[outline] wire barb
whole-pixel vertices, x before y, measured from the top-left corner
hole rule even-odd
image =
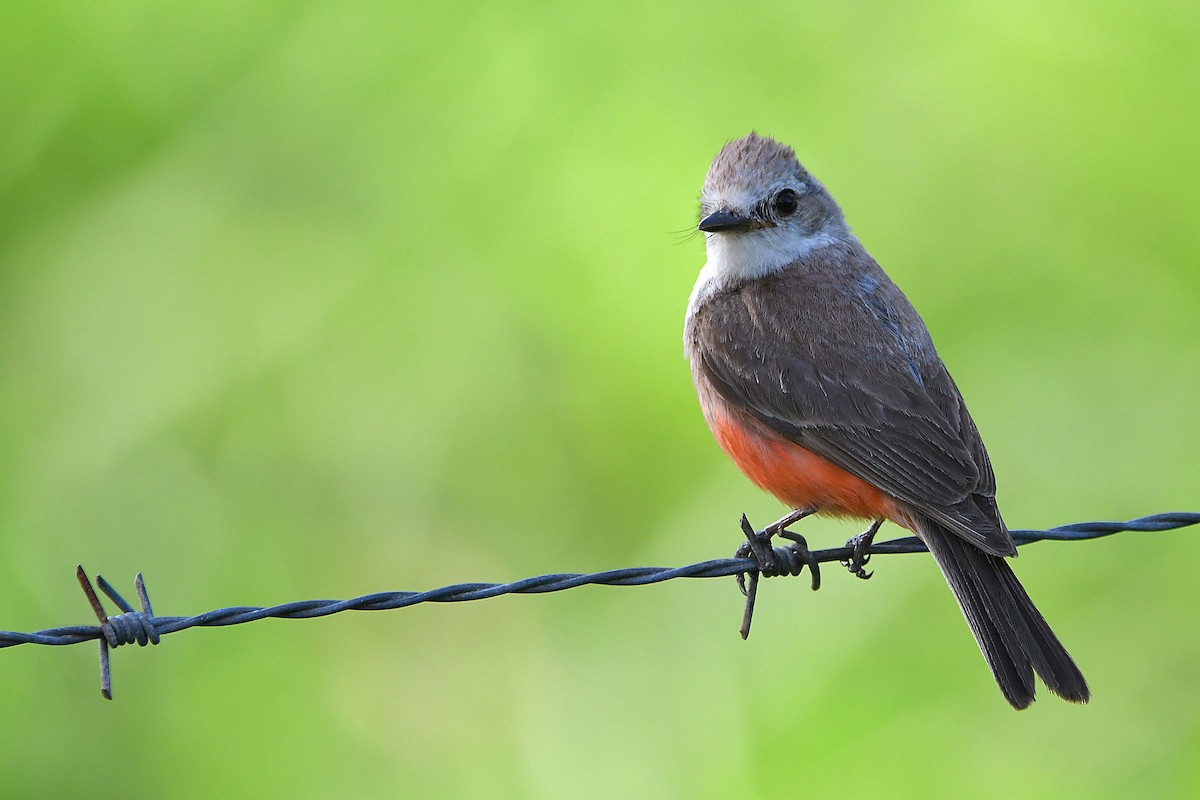
[[[160,637],[154,626],[153,614],[142,574],[138,573],[135,579],[135,587],[142,610],[138,612],[99,574],[96,579],[101,591],[125,613],[113,616],[107,615],[82,565],[77,565],[76,576],[98,620],[99,662],[102,696],[108,700],[112,699],[109,649],[136,642],[140,646],[159,643]]]
[[[93,626],[67,626],[30,633],[0,631],[0,649],[25,644],[61,646],[99,640],[101,688],[104,698],[111,699],[111,672],[108,649],[125,644],[157,644],[163,635],[195,627],[217,627],[242,624],[266,618],[309,619],[353,610],[372,611],[403,608],[427,602],[460,602],[492,598],[506,594],[538,594],[565,590],[585,585],[633,586],[654,584],[679,578],[713,578],[751,574],[759,568],[755,559],[747,557],[711,560],[680,567],[634,567],[587,574],[570,573],[542,575],[505,584],[483,583],[456,584],[423,592],[401,591],[375,593],[345,600],[308,600],[267,607],[229,607],[189,617],[154,617],[141,572],[134,581],[142,611],[136,611],[100,575],[96,578],[101,590],[125,613],[108,617],[82,566],[77,567],[76,576],[99,623]],[[1096,522],[1078,523],[1042,531],[1028,530],[1010,531],[1017,546],[1045,540],[1076,541],[1099,538],[1121,532],[1157,532],[1199,524],[1200,512],[1172,512],[1143,517],[1125,522]],[[785,560],[787,574],[799,574],[801,566],[810,566],[814,590],[820,583],[815,564],[853,558],[853,547],[843,547],[811,552],[794,566],[789,559],[796,557],[793,547],[774,548],[792,555],[774,555]],[[866,555],[924,552],[927,548],[914,536],[871,545],[864,551]]]
[[[749,637],[756,601],[759,577],[799,576],[805,566],[809,567],[811,578],[811,587],[813,591],[819,590],[821,580],[818,560],[808,548],[806,540],[801,535],[787,530],[783,523],[791,519],[810,515],[814,512],[809,511],[798,516],[791,515],[761,531],[756,531],[744,513],[740,520],[741,529],[747,541],[742,544],[735,553],[735,558],[751,557],[756,566],[736,576],[738,587],[746,599],[740,632],[743,641]],[[790,540],[793,544],[776,547],[770,545],[773,528],[777,528],[777,534],[781,537]]]

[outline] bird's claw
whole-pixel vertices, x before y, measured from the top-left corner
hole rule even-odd
[[[848,569],[850,573],[859,578],[865,580],[872,577],[873,571],[869,572],[865,570],[865,565],[870,562],[871,555],[869,549],[878,530],[883,520],[876,520],[869,529],[847,540],[846,547],[851,549],[851,557],[839,562]]]

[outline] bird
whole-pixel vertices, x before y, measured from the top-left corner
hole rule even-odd
[[[1054,695],[1082,704],[1091,698],[1086,680],[1008,565],[1017,550],[995,501],[996,478],[979,431],[917,311],[850,230],[832,194],[803,167],[790,146],[753,132],[726,144],[716,155],[702,185],[698,230],[704,233],[707,258],[689,299],[684,328],[684,348],[703,415],[718,444],[749,479],[793,510],[759,533],[767,540],[809,514],[870,520],[871,528],[849,542],[856,555],[848,565],[860,578],[872,538],[884,520],[908,529],[926,545],[950,588],[1005,699],[1018,710],[1035,701],[1035,672]]]

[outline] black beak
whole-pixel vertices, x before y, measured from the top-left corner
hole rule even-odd
[[[725,209],[721,209],[705,217],[699,222],[698,229],[705,232],[744,231],[764,227],[763,222]]]

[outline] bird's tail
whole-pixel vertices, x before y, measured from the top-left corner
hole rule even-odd
[[[1017,709],[1026,708],[1035,698],[1034,671],[1054,694],[1073,702],[1088,702],[1090,692],[1084,677],[1029,597],[1004,558],[986,553],[936,522],[922,518],[918,524],[919,532],[945,577],[1005,698]]]

